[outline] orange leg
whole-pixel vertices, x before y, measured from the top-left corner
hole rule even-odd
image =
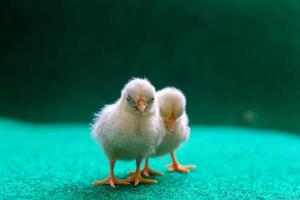
[[[149,177],[151,175],[163,175],[162,173],[158,172],[156,172],[150,169],[148,164],[148,160],[150,159],[146,158],[145,160],[145,164],[143,170],[141,171],[144,176]]]
[[[153,183],[157,183],[157,181],[152,179],[146,179],[141,176],[140,165],[141,161],[142,160],[138,159],[136,161],[136,171],[133,175],[128,178],[129,183],[130,182],[133,182],[136,187],[139,183],[145,183],[149,184]]]
[[[115,189],[115,184],[126,185],[131,184],[126,180],[128,179],[124,180],[118,179],[114,176],[114,171],[115,161],[114,159],[110,159],[110,170],[109,175],[106,179],[102,180],[96,181],[93,182],[93,185],[102,185],[107,184],[111,186],[111,187]]]
[[[172,152],[171,155],[172,160],[172,164],[167,165],[167,166],[169,169],[169,171],[173,172],[175,171],[183,173],[188,173],[190,169],[196,168],[196,165],[181,166],[179,162],[176,159],[174,152]]]
[[[145,162],[144,167],[141,172],[141,174],[145,176],[145,177],[149,177],[151,175],[163,175],[162,173],[153,171],[153,170],[149,168],[148,161],[150,159],[146,158],[148,159],[145,159]],[[132,175],[136,173],[137,172],[129,172],[130,175]]]

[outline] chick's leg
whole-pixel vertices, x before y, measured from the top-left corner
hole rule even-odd
[[[157,183],[157,181],[152,179],[146,179],[141,176],[140,166],[141,160],[141,159],[137,159],[136,162],[136,171],[133,175],[128,178],[129,183],[130,182],[133,182],[136,187],[139,183],[145,183],[149,184],[153,183]]]
[[[114,176],[114,171],[115,161],[114,159],[110,159],[110,170],[109,175],[106,179],[102,180],[96,181],[93,182],[93,185],[100,185],[107,184],[111,186],[113,188],[115,188],[115,184],[126,185],[131,184],[126,180],[128,179],[124,180],[118,179]]]
[[[141,174],[145,176],[146,177],[148,177],[152,175],[163,175],[162,173],[153,171],[153,170],[149,168],[148,159],[149,158],[145,159],[145,162],[144,167],[141,172]],[[130,171],[129,174],[132,175],[136,174],[136,172],[134,171]]]
[[[153,171],[153,170],[149,168],[148,164],[148,160],[150,159],[146,158],[145,161],[144,167],[141,172],[142,172],[143,175],[147,177],[149,177],[151,175],[163,175],[162,173]]]
[[[176,159],[174,152],[172,152],[171,155],[172,160],[172,164],[167,165],[167,166],[169,169],[169,171],[173,172],[175,171],[183,173],[188,173],[190,169],[196,168],[196,165],[181,166],[179,162]]]

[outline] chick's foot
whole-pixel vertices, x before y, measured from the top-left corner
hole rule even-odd
[[[157,181],[156,180],[143,178],[141,175],[141,173],[134,173],[132,176],[128,177],[127,181],[133,183],[134,183],[135,187],[136,186],[140,183],[144,183],[149,184],[157,183]]]
[[[109,176],[109,177],[103,180],[95,181],[94,180],[93,185],[102,185],[106,184],[111,186],[111,187],[115,189],[115,185],[126,185],[130,184],[129,180],[128,182],[127,179],[121,180],[123,179],[118,179],[114,177]]]
[[[147,167],[147,168],[145,167],[141,172],[142,175],[146,177],[155,176],[159,176],[163,175],[163,173],[154,171],[151,169]],[[132,172],[129,172],[130,175],[133,175],[137,172],[130,171]]]
[[[177,171],[175,172],[185,173],[189,173],[190,169],[196,168],[196,165],[192,165],[182,166],[178,163],[171,163],[173,164],[169,164],[165,166],[170,170],[168,171],[173,172]]]
[[[140,172],[146,177],[148,177],[152,175],[154,176],[159,175],[159,176],[164,174],[160,173],[162,172],[158,172],[154,171],[151,169],[147,167],[143,167],[145,168]]]

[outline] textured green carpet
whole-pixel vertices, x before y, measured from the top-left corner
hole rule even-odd
[[[163,177],[157,177],[159,183],[154,185],[142,185],[138,187],[130,186],[118,186],[115,191],[107,186],[91,186],[92,181],[106,176],[108,169],[106,158],[89,136],[88,126],[72,124],[64,125],[37,125],[5,120],[0,120],[0,199],[127,199],[294,199],[300,199],[300,137],[278,132],[219,127],[215,128],[203,127],[192,127],[192,135],[190,141],[177,152],[178,158],[183,164],[195,164],[199,167],[188,175],[166,172],[163,166],[170,161],[169,156],[151,160],[151,166],[165,173]],[[125,178],[127,170],[134,169],[134,162],[118,162],[116,168],[116,176]]]

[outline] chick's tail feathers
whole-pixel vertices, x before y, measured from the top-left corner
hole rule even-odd
[[[92,122],[91,124],[90,122],[90,129],[92,138],[96,138],[98,133],[100,132],[101,126],[101,121],[100,117],[101,115],[101,111],[97,113],[95,113],[94,118]]]

